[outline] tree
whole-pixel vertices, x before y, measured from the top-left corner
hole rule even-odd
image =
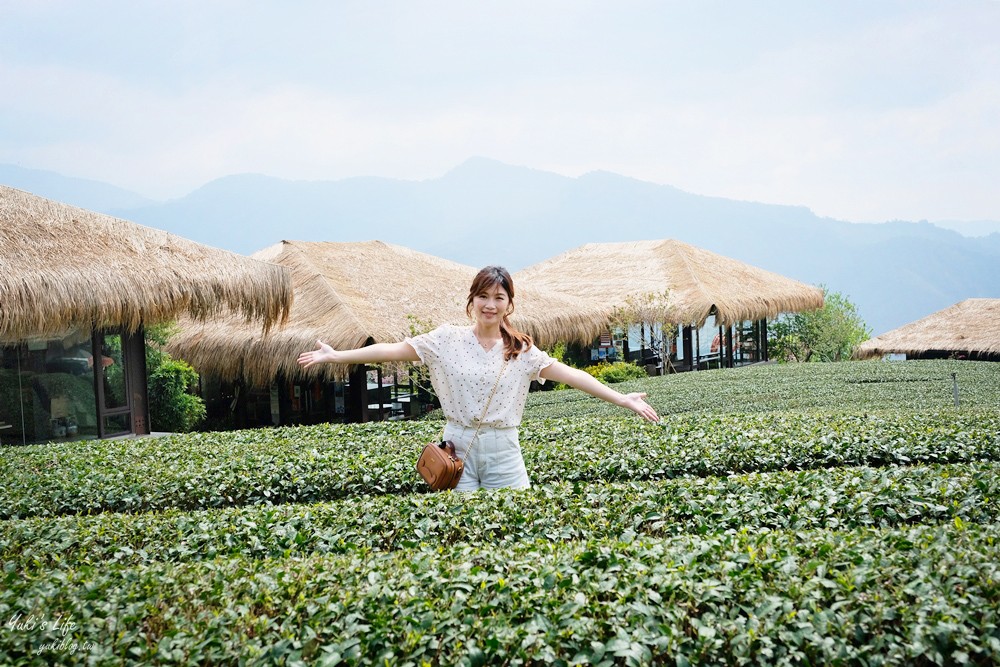
[[[824,295],[824,307],[818,310],[782,315],[771,325],[769,339],[769,356],[780,361],[838,361],[850,359],[855,348],[861,343],[871,337],[871,331],[858,313],[855,305],[845,296],[837,292],[830,293],[825,286],[820,285]]]
[[[620,329],[626,339],[633,325],[649,326],[651,348],[665,363],[669,363],[669,346],[666,341],[677,336],[676,313],[670,297],[669,289],[661,291],[627,295],[622,304],[614,307],[610,314],[609,324],[612,329]],[[660,341],[655,340],[653,335],[659,325]],[[627,363],[629,359],[621,359]]]

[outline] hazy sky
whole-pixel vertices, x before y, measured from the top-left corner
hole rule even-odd
[[[0,162],[109,182],[155,198],[176,197],[222,175],[249,172],[310,181],[368,175],[421,180],[436,177],[474,155],[572,176],[602,169],[707,195],[809,207],[821,215],[856,221],[1000,218],[1000,0],[846,0],[585,2],[372,1],[108,1],[0,0]]]

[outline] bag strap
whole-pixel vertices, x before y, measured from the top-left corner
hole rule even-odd
[[[477,441],[479,432],[493,398],[499,385],[500,380],[506,368],[509,363],[509,359],[505,359],[488,398],[482,414],[477,422],[476,430],[472,440],[466,453],[466,459],[468,459],[474,446]],[[443,431],[442,433],[442,441],[443,439]]]

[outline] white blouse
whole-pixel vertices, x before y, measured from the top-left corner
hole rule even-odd
[[[488,352],[481,346],[471,326],[465,327],[444,325],[427,333],[404,340],[415,349],[421,363],[428,367],[432,383],[447,419],[462,425],[474,427],[482,415],[488,398],[503,365],[503,340],[498,341]],[[507,363],[482,425],[497,427],[515,427],[520,424],[531,381],[546,382],[539,375],[540,371],[556,361],[533,345]]]

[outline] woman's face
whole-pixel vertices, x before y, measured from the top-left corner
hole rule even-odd
[[[510,300],[506,290],[498,284],[474,296],[473,303],[473,311],[477,322],[483,325],[492,326],[498,326],[504,315],[508,313],[510,306]]]

